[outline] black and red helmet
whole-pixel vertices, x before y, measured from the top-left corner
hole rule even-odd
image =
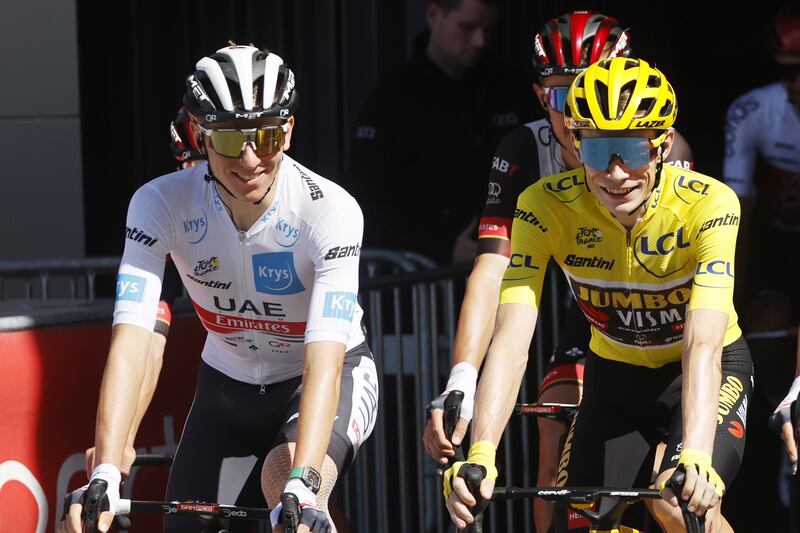
[[[192,129],[191,123],[191,119],[185,107],[181,107],[178,112],[176,117],[170,125],[170,146],[173,157],[183,166],[189,166],[195,161],[203,160],[206,158],[204,146],[197,132]]]
[[[776,54],[795,55],[800,55],[800,8],[787,3],[780,9],[776,13],[773,20],[774,25],[773,42],[773,49]]]
[[[628,29],[622,27],[617,19],[599,13],[588,11],[574,11],[549,20],[534,38],[533,65],[539,76],[561,75],[577,75],[593,63],[604,58],[627,57],[630,53],[630,38]]]
[[[294,75],[279,55],[250,46],[241,46],[233,44],[197,61],[194,72],[186,78],[187,89],[182,102],[195,120],[204,125],[233,120],[252,120],[269,117],[276,117],[286,119],[294,114],[298,105],[298,97]]]

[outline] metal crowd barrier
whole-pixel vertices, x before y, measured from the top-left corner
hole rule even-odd
[[[412,252],[363,248],[361,255],[361,284],[359,298],[364,311],[364,320],[382,384],[379,400],[379,417],[373,434],[359,452],[357,459],[343,478],[338,497],[355,532],[370,531],[397,533],[453,531],[441,494],[441,482],[434,463],[422,446],[426,404],[444,388],[448,376],[454,335],[470,265],[436,268],[432,261]],[[93,302],[103,292],[113,295],[113,277],[109,278],[110,287],[98,287],[98,277],[115,276],[120,260],[118,256],[76,260],[28,261],[0,262],[0,304],[5,315],[13,302],[60,302],[59,310],[71,300],[73,308]],[[537,445],[534,422],[524,417],[514,417],[507,428],[497,457],[505,484],[534,485]],[[561,276],[549,275],[549,313],[541,313],[527,374],[519,395],[520,401],[534,401],[544,362],[558,334],[565,289]],[[508,502],[491,507],[485,515],[484,529],[488,533],[534,529],[530,504]],[[81,315],[71,312],[65,321],[75,321]],[[45,324],[24,322],[22,327]]]

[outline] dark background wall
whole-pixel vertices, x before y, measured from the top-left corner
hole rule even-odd
[[[185,79],[197,59],[225,45],[229,39],[268,48],[280,54],[294,70],[302,100],[291,155],[321,174],[336,180],[346,176],[349,141],[359,107],[374,84],[404,61],[416,34],[424,27],[425,0],[239,0],[235,1],[173,0],[166,2],[123,0],[101,3],[77,0],[86,246],[86,255],[121,254],[123,241],[121,237],[127,203],[134,190],[145,181],[175,168],[168,149],[168,126],[179,107]],[[767,22],[778,1],[752,2],[743,10],[710,3],[625,1],[570,2],[506,0],[498,28],[497,51],[505,61],[530,73],[531,37],[548,18],[573,9],[592,8],[615,16],[631,28],[634,54],[655,63],[668,77],[677,91],[680,108],[677,126],[690,142],[695,152],[696,170],[715,176],[720,175],[724,111],[733,98],[748,89],[771,81],[773,72],[766,42]],[[425,118],[419,118],[422,142],[437,142],[424,137]]]

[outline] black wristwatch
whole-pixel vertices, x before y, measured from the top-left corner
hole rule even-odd
[[[299,479],[315,494],[317,494],[320,488],[321,482],[321,475],[316,469],[310,466],[306,466],[304,467],[296,467],[291,469],[288,476],[288,479]]]

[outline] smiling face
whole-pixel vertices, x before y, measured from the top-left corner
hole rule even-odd
[[[660,158],[666,158],[671,148],[674,137],[674,131],[669,129],[664,140],[658,148],[652,149],[652,145],[648,142],[645,149],[653,150],[646,156],[650,160],[642,166],[634,165],[639,168],[629,168],[623,158],[616,155],[620,150],[614,151],[612,142],[604,145],[612,147],[599,160],[608,161],[607,168],[596,168],[588,164],[586,159],[591,159],[588,152],[591,148],[592,139],[604,139],[613,138],[626,139],[639,138],[656,139],[660,133],[655,130],[629,130],[617,131],[581,130],[580,134],[583,144],[579,152],[585,168],[587,184],[590,190],[598,200],[623,226],[630,229],[644,213],[646,201],[653,189],[656,177],[657,164]],[[619,146],[623,145],[626,141],[620,141]]]
[[[255,152],[252,142],[248,142],[239,157],[226,157],[216,152],[208,135],[203,135],[209,164],[214,175],[233,195],[229,200],[243,202],[251,204],[263,198],[266,192],[273,182],[282,158],[282,153],[290,147],[290,140],[295,118],[291,117],[287,121],[288,127],[283,144],[278,152],[270,155],[260,156]],[[214,129],[236,129],[255,128],[268,125],[279,125],[282,121],[276,118],[270,118],[257,121],[222,123],[214,124]],[[219,193],[229,196],[224,189]]]

